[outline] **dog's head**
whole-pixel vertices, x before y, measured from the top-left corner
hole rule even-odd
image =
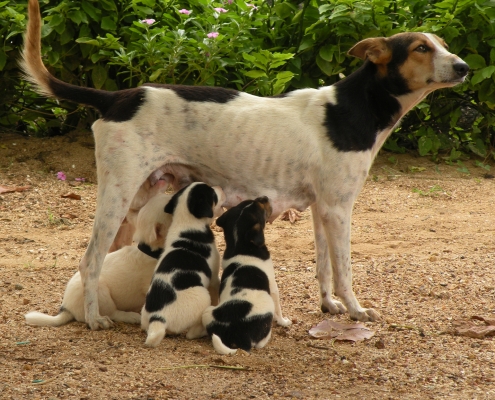
[[[151,198],[141,209],[137,217],[136,227],[136,231],[134,235],[134,241],[147,244],[152,249],[163,248],[168,230],[172,221],[172,216],[163,212],[164,207],[171,199],[173,195],[165,194],[158,194]]]
[[[264,229],[267,221],[272,213],[272,208],[268,199],[265,195],[264,197],[259,197],[254,200],[247,200],[240,203],[236,206],[226,211],[222,216],[217,219],[216,224],[223,229],[227,246],[226,254],[226,258],[230,258],[233,254],[229,256],[227,253],[244,254],[251,254],[253,249],[265,247]]]
[[[222,214],[223,210],[221,206],[225,201],[226,196],[220,187],[211,187],[204,183],[200,182],[195,182],[178,191],[178,192],[174,194],[164,209],[165,213],[174,215],[179,212],[183,213],[185,212],[193,216],[197,219],[211,219]]]
[[[459,57],[449,52],[445,41],[436,35],[427,33],[413,32],[409,33],[400,33],[387,38],[381,37],[364,39],[349,50],[350,55],[369,61],[377,66],[381,78],[395,80],[394,85],[395,95],[400,95],[422,89],[429,91],[456,85],[463,82],[469,70],[469,66]]]

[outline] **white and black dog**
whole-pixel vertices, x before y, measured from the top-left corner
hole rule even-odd
[[[204,336],[206,332],[202,324],[202,313],[212,302],[210,291],[214,296],[218,297],[220,259],[213,233],[210,227],[212,220],[223,212],[221,205],[225,199],[223,191],[217,187],[213,188],[203,183],[193,183],[176,193],[163,210],[173,216],[166,240],[164,251],[156,266],[151,285],[146,296],[146,300],[141,313],[141,326],[147,333],[146,345],[156,348],[167,332],[178,334],[188,329],[186,337],[190,339]],[[216,297],[212,300],[216,305]]]
[[[220,302],[217,307],[211,306],[206,309],[202,316],[203,323],[212,339],[215,350],[221,354],[233,354],[239,348],[249,352],[252,347],[263,348],[271,337],[272,320],[275,319],[279,325],[290,326],[291,320],[283,318],[279,298],[279,292],[269,251],[265,245],[264,230],[265,225],[272,212],[268,197],[261,197],[254,200],[247,200],[230,209],[217,219],[216,224],[224,230],[226,248],[222,262],[223,272],[220,287]]]
[[[376,310],[363,308],[354,294],[352,283],[350,240],[352,207],[365,181],[374,158],[401,118],[432,91],[464,82],[469,66],[448,50],[444,41],[434,34],[415,32],[361,40],[348,53],[365,61],[361,68],[335,84],[317,89],[300,89],[281,96],[262,98],[238,91],[215,87],[195,87],[176,85],[145,85],[133,89],[111,92],[68,84],[57,79],[48,72],[41,59],[41,27],[38,0],[29,0],[29,16],[22,65],[28,79],[45,95],[88,105],[98,109],[102,116],[92,126],[95,139],[98,183],[98,202],[91,241],[79,265],[84,281],[86,319],[91,329],[106,329],[112,322],[99,314],[96,289],[102,262],[138,188],[154,172],[159,171],[171,177],[176,190],[195,180],[222,187],[226,195],[225,208],[233,207],[243,200],[268,195],[273,208],[272,220],[289,207],[304,211],[310,205],[313,218],[317,268],[322,311],[334,314],[347,311],[352,319],[372,321],[380,317]]]
[[[98,290],[98,299],[100,312],[114,321],[139,324],[141,320],[140,312],[144,302],[158,259],[163,251],[166,235],[172,220],[172,216],[163,212],[164,207],[173,196],[165,194],[159,194],[151,198],[139,212],[135,223],[136,229],[134,236],[137,246],[126,246],[109,254],[105,258],[99,279]],[[54,316],[34,311],[25,315],[26,324],[39,326],[61,326],[73,320],[85,323],[84,300],[83,286],[80,273],[78,271],[67,284],[59,314]]]

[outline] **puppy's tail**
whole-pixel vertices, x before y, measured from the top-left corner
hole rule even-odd
[[[25,78],[34,84],[38,92],[44,96],[57,98],[66,100],[81,104],[85,104],[97,108],[104,117],[111,106],[115,101],[115,92],[110,92],[77,86],[63,82],[51,75],[43,63],[41,56],[41,15],[38,0],[29,0],[28,7],[28,20],[27,29],[24,40],[24,46],[20,66],[24,72]]]
[[[166,333],[166,322],[164,318],[160,317],[152,316],[150,319],[148,328],[147,333],[147,338],[144,345],[151,347],[157,347],[164,337]]]
[[[39,312],[33,311],[26,314],[25,317],[26,322],[28,325],[41,326],[49,326],[56,327],[64,325],[71,321],[75,319],[71,312],[66,309],[61,309],[60,313],[56,316],[52,316]]]
[[[213,333],[212,338],[212,342],[213,346],[217,352],[218,353],[222,355],[226,355],[230,354],[232,355],[236,353],[238,349],[232,349],[228,347],[222,342],[220,337]]]

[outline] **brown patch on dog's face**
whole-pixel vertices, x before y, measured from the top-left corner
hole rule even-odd
[[[464,77],[459,76],[454,67],[455,64],[464,63],[461,59],[447,50],[448,47],[444,40],[434,34],[416,33],[406,33],[393,36],[390,40],[399,39],[408,44],[407,49],[408,54],[406,60],[399,66],[398,70],[400,74],[405,80],[409,89],[413,91],[424,89],[433,90],[443,87],[452,86],[463,81]]]

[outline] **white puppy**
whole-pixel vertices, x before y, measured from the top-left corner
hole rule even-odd
[[[139,246],[126,246],[106,256],[103,265],[99,280],[98,291],[99,308],[104,315],[115,321],[139,324],[141,317],[139,313],[144,303],[146,294],[149,287],[157,261],[163,250],[166,234],[171,223],[172,216],[164,212],[164,208],[172,196],[165,194],[159,194],[150,199],[146,205],[141,209],[137,217],[135,239]],[[80,272],[77,272],[70,280],[66,288],[59,315],[53,316],[34,311],[25,315],[26,322],[30,325],[45,326],[61,326],[73,320],[85,323],[84,298],[84,292]]]
[[[234,354],[238,347],[249,352],[252,347],[263,348],[271,337],[271,328],[273,318],[281,326],[290,326],[292,321],[283,317],[280,305],[278,287],[276,283],[272,261],[264,239],[264,227],[273,210],[267,197],[260,197],[254,200],[246,200],[224,213],[217,221],[217,225],[224,229],[226,248],[223,259],[223,271],[220,289],[220,304],[216,307],[211,306],[205,309],[202,318],[203,323],[212,339],[215,350],[221,354]]]
[[[175,194],[165,208],[165,212],[173,214],[173,220],[166,238],[165,250],[159,261],[141,313],[141,326],[147,333],[146,346],[157,347],[167,332],[178,333],[188,330],[186,337],[190,339],[207,335],[202,323],[202,313],[211,303],[210,293],[207,288],[210,287],[212,292],[218,293],[219,281],[218,275],[220,258],[210,226],[214,216],[221,215],[225,195],[219,187],[213,188],[203,183],[193,183]]]

